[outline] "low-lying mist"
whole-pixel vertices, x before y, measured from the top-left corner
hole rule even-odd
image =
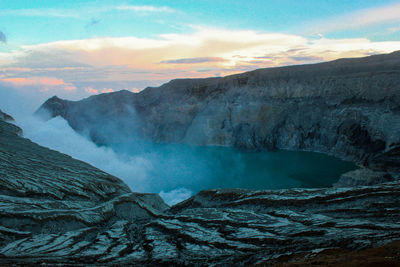
[[[166,163],[172,168],[174,168],[173,160],[166,162],[161,160],[157,151],[153,152],[135,155],[129,155],[125,153],[118,154],[111,148],[102,146],[98,146],[87,138],[75,132],[62,117],[57,117],[48,121],[44,121],[32,116],[17,119],[17,124],[23,129],[25,137],[41,145],[61,152],[88,163],[122,179],[134,192],[148,192],[159,193],[165,200],[169,204],[174,204],[190,197],[193,193],[189,190],[184,188],[178,188],[168,191],[163,191],[164,177],[150,175],[154,170],[159,168]]]
[[[103,146],[98,146],[91,141],[88,136],[77,134],[63,118],[58,117],[45,121],[33,115],[34,111],[44,102],[45,98],[30,93],[28,89],[24,91],[20,91],[13,88],[0,85],[0,109],[5,112],[11,115],[16,119],[15,123],[23,129],[24,137],[29,139],[41,145],[69,155],[75,158],[86,162],[115,176],[120,178],[135,192],[148,192],[159,193],[168,204],[174,204],[190,197],[194,193],[188,189],[179,187],[175,187],[171,190],[165,190],[163,186],[165,185],[164,177],[151,175],[154,171],[163,168],[168,164],[170,169],[174,168],[174,159],[168,160],[161,160],[157,151],[142,153],[139,151],[134,155],[121,152],[117,154],[113,149]],[[118,136],[117,130],[108,128],[103,128],[103,134],[110,136],[112,140],[124,140],[120,133]],[[162,161],[163,167],[158,163]]]
[[[56,117],[46,121],[32,115],[32,103],[24,105],[27,99],[14,97],[17,104],[11,105],[0,101],[0,109],[15,117],[16,123],[24,130],[24,136],[41,145],[61,152],[88,163],[111,174],[120,178],[135,192],[144,192],[157,193],[170,205],[183,201],[203,189],[224,188],[277,189],[300,187],[318,187],[329,186],[339,178],[340,174],[355,168],[353,164],[321,154],[308,152],[292,152],[286,151],[250,153],[241,152],[225,147],[197,147],[179,144],[158,144],[147,142],[136,136],[134,132],[140,127],[140,121],[132,107],[122,105],[115,115],[112,110],[105,114],[96,109],[102,104],[97,97],[93,103],[85,102],[88,111],[82,116],[76,118],[83,129],[78,134],[62,117]],[[91,140],[96,140],[107,145],[97,145]]]
[[[75,132],[63,118],[57,117],[45,122],[32,116],[18,119],[18,124],[23,128],[25,137],[39,144],[70,155],[75,158],[86,162],[122,179],[133,191],[157,193],[170,205],[183,201],[200,190],[218,188],[277,189],[299,187],[319,187],[328,186],[337,180],[341,173],[353,169],[355,165],[322,154],[309,152],[292,152],[288,151],[249,153],[241,152],[225,147],[197,147],[180,144],[157,144],[135,139],[127,140],[121,137],[122,142],[115,142],[118,138],[114,133],[113,141],[108,147],[96,145],[86,137]],[[107,133],[112,132],[108,128]]]

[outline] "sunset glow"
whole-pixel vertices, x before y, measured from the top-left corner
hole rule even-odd
[[[144,4],[118,3],[107,1],[96,2],[88,1],[78,12],[73,12],[76,3],[72,1],[65,5],[58,1],[51,1],[44,5],[38,3],[27,5],[23,0],[12,4],[1,3],[0,33],[0,86],[26,87],[31,85],[37,93],[56,93],[68,98],[79,98],[89,95],[125,89],[137,92],[148,86],[156,86],[175,78],[203,78],[213,76],[223,76],[261,68],[321,62],[344,57],[358,57],[400,50],[399,30],[400,15],[400,4],[392,1],[363,1],[352,3],[336,2],[345,12],[336,10],[326,11],[323,3],[315,3],[302,6],[304,12],[311,15],[297,18],[294,1],[284,1],[279,4],[266,4],[264,9],[250,15],[251,4],[233,5],[224,12],[218,8],[223,5],[223,1],[205,2],[197,7],[192,3],[164,1]],[[32,25],[32,32],[44,30],[42,38],[24,36],[18,32],[21,22],[42,21]],[[74,25],[73,29],[66,26],[64,33],[54,31],[53,25],[67,25],[66,23]],[[224,23],[235,14],[239,14],[234,20],[243,22],[240,26]],[[284,28],[278,29],[273,24],[283,18],[286,22]],[[208,13],[203,6],[208,6],[215,14]],[[220,15],[220,23],[214,23]]]

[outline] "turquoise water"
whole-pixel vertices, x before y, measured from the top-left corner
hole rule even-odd
[[[185,145],[157,144],[115,144],[110,146],[117,152],[147,159],[151,162],[151,167],[147,171],[148,179],[153,179],[152,190],[156,193],[162,191],[166,192],[179,188],[185,188],[195,193],[203,189],[226,188],[267,189],[280,189],[297,187],[310,188],[330,186],[332,183],[336,182],[342,173],[357,168],[353,163],[343,161],[339,159],[319,153],[307,152],[280,151],[272,152],[242,152],[228,147],[194,147]]]

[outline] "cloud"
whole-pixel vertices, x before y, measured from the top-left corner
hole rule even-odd
[[[36,8],[14,9],[6,9],[0,10],[0,15],[5,16],[12,16],[35,17],[41,17],[64,18],[68,18],[81,19],[88,16],[93,15],[98,15],[112,11],[123,12],[134,12],[139,14],[158,13],[172,13],[178,11],[174,9],[166,6],[137,5],[105,5],[103,6],[86,6],[78,9],[64,8]]]
[[[173,78],[203,78],[213,76],[223,76],[264,67],[312,63],[346,57],[359,57],[374,54],[391,52],[399,49],[400,41],[384,42],[371,41],[366,38],[307,38],[299,35],[279,33],[269,33],[247,30],[230,30],[215,28],[194,27],[193,32],[182,34],[164,34],[154,38],[124,37],[112,37],[61,41],[24,46],[17,50],[0,53],[0,74],[4,79],[25,77],[38,85],[37,77],[51,77],[61,80],[66,84],[72,84],[77,88],[76,95],[81,97],[99,93],[106,88],[117,90],[133,88],[141,89],[148,86],[156,86]]]
[[[24,116],[32,114],[41,104],[49,98],[55,95],[65,98],[72,98],[70,97],[78,92],[76,91],[67,91],[62,89],[58,87],[52,87],[52,90],[42,90],[41,92],[42,87],[37,85],[15,86],[11,83],[3,82],[0,78],[0,109],[5,110],[10,113],[16,118],[20,116]]]
[[[222,62],[226,60],[220,57],[198,57],[196,58],[187,58],[171,60],[162,61],[159,63],[166,64],[196,64],[200,63],[217,62]]]
[[[91,94],[108,93],[113,92],[115,91],[111,88],[95,89],[91,87],[86,87],[85,90],[87,93]]]
[[[115,91],[111,88],[105,88],[100,91],[103,93],[108,93],[113,92]]]
[[[0,32],[0,43],[6,43],[7,41],[6,35],[1,31]]]
[[[164,66],[158,63],[180,64],[209,63],[209,67],[216,67],[224,70],[242,65],[255,59],[272,59],[265,65],[281,66],[283,62],[296,60],[292,57],[307,57],[320,57],[324,60],[334,59],[344,55],[361,56],[372,50],[378,53],[395,51],[399,46],[399,42],[372,42],[365,38],[351,39],[330,39],[326,38],[314,39],[309,39],[296,35],[276,33],[264,33],[253,31],[240,31],[206,28],[198,28],[195,32],[188,34],[165,34],[153,39],[132,37],[108,38],[97,38],[81,40],[61,41],[30,46],[25,46],[15,55],[10,55],[15,66],[24,67],[85,67],[87,72],[107,70],[121,80],[134,79],[139,76],[147,76],[146,79],[156,78],[158,72],[165,79],[172,78],[171,66]],[[175,66],[172,70],[176,71],[174,76],[179,75],[193,75],[192,69]]]
[[[400,22],[400,3],[395,3],[388,5],[361,10],[353,12],[340,16],[332,17],[334,18],[323,20],[325,21],[314,22],[314,24],[318,26],[312,26],[313,31],[319,33],[326,33],[353,29],[357,29],[378,24],[397,23],[397,26]]]
[[[390,35],[391,34],[395,33],[400,32],[400,27],[391,27],[387,29],[387,31]]]
[[[65,83],[62,79],[53,78],[49,77],[32,77],[28,78],[20,77],[16,77],[12,78],[6,78],[0,79],[0,81],[5,82],[3,83],[8,83],[15,87],[32,86],[36,86],[40,87],[42,92],[50,90],[55,87],[60,88],[67,91],[72,91],[76,90],[76,88],[73,84],[69,83]]]
[[[289,57],[298,62],[312,62],[323,61],[323,58],[319,56],[291,56],[293,57]]]
[[[17,86],[36,85],[36,84],[45,85],[49,85],[53,86],[62,84],[65,83],[61,80],[60,80],[53,78],[6,78],[2,80],[5,82],[9,82]]]
[[[11,112],[14,114],[22,112],[32,113],[47,99],[55,95],[57,95],[63,98],[74,99],[81,99],[83,95],[79,91],[74,84],[65,82],[59,79],[50,77],[32,77],[28,78],[22,77],[5,77],[0,74],[0,104],[5,109]]]
[[[118,6],[114,9],[119,10],[129,11],[140,12],[169,12],[167,13],[175,12],[175,10],[169,7],[164,6],[158,7],[160,6],[152,6],[144,5],[146,6],[132,5],[120,5],[122,6]]]
[[[27,92],[15,89],[0,81],[0,109],[10,114],[15,118],[21,116],[26,116],[32,114],[38,107],[41,100],[42,104],[46,100],[46,96],[41,95],[36,93],[36,94],[31,95],[29,91]]]
[[[73,12],[73,10],[46,8],[35,8],[33,9],[5,9],[0,11],[0,15],[6,16],[16,16],[37,17],[49,17],[68,18],[78,18],[79,16],[77,11]]]

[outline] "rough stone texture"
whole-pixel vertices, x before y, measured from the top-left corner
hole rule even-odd
[[[213,190],[203,191],[191,198],[170,208],[156,195],[131,193],[124,183],[118,179],[82,162],[60,153],[44,148],[17,135],[19,128],[0,119],[0,264],[67,265],[137,265],[159,266],[163,264],[196,266],[225,265],[231,264],[238,265],[262,263],[286,254],[308,252],[318,249],[339,247],[353,250],[383,244],[400,238],[400,181],[368,186],[322,189],[298,189],[267,191],[233,190]]]
[[[183,79],[173,80],[157,88],[148,88],[137,94],[125,91],[99,95],[75,102],[64,100],[54,97],[45,102],[36,114],[48,117],[63,116],[77,132],[89,134],[96,143],[114,142],[107,138],[111,129],[128,138],[138,135],[159,142],[182,142],[199,145],[215,145],[232,146],[242,149],[259,150],[282,149],[315,151],[325,153],[356,162],[362,165],[376,170],[400,172],[400,51],[389,54],[352,59],[342,59],[320,64],[262,69],[221,78],[195,79]]]
[[[0,155],[1,159],[0,178],[0,192],[14,197],[27,196],[34,198],[43,199],[82,201],[90,201],[94,203],[104,202],[116,196],[130,192],[129,188],[119,179],[93,167],[86,163],[73,159],[69,156],[40,146],[24,138],[19,137],[20,128],[12,124],[0,120]]]
[[[340,180],[332,185],[335,187],[348,187],[364,185],[370,185],[388,182],[393,181],[399,179],[399,174],[394,174],[396,173],[391,174],[386,172],[379,171],[375,171],[365,168],[361,168],[356,170],[350,171],[341,175]]]
[[[72,255],[77,251],[84,249],[90,249],[91,243],[95,249],[97,236],[101,239],[101,233],[105,235],[115,227],[120,227],[127,219],[131,223],[136,223],[131,227],[141,228],[141,223],[149,221],[152,217],[168,207],[158,195],[132,193],[128,187],[119,179],[89,165],[64,154],[42,147],[20,136],[21,128],[0,119],[0,263],[19,262],[46,261],[56,261],[61,256],[60,262],[64,262],[63,255]],[[75,242],[81,244],[74,247]]]
[[[333,267],[337,266],[356,267],[364,266],[373,267],[396,267],[400,266],[400,241],[395,241],[391,243],[383,246],[374,248],[370,248],[357,251],[335,248],[314,251],[309,253],[302,253],[297,255],[283,256],[274,261],[272,261],[255,265],[257,267],[263,267],[267,266],[274,267],[291,267],[310,266]]]

